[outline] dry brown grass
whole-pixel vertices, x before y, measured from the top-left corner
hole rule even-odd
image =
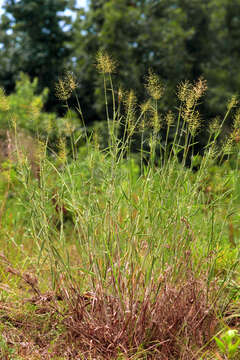
[[[119,277],[117,287],[114,275],[109,275],[109,287],[104,290],[100,284],[92,291],[82,293],[78,288],[60,278],[56,291],[41,293],[36,277],[31,273],[21,273],[12,267],[3,257],[11,276],[17,276],[30,290],[27,297],[16,302],[0,303],[1,325],[4,330],[2,334],[8,347],[15,347],[19,356],[28,359],[123,359],[196,360],[200,358],[199,349],[207,343],[215,333],[217,322],[215,312],[207,300],[206,285],[204,279],[196,279],[189,270],[188,279],[181,279],[177,285],[171,282],[170,271],[160,277],[158,282],[153,281],[145,288],[136,284],[127,287],[125,282]]]
[[[141,301],[133,295],[130,299],[123,296],[124,304],[120,298],[104,294],[100,288],[94,293],[84,296],[76,293],[71,313],[65,318],[64,323],[68,330],[68,342],[78,344],[79,349],[89,357],[107,359],[116,359],[119,353],[123,353],[126,358],[134,357],[134,353],[145,353],[149,359],[195,359],[193,346],[201,347],[213,336],[216,323],[216,319],[213,311],[207,303],[206,293],[201,282],[191,277],[179,286],[174,286],[163,280],[159,294],[154,300],[154,295],[158,290],[159,284],[152,284],[150,293],[148,288]]]

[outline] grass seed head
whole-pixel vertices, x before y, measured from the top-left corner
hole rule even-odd
[[[66,121],[65,126],[66,124],[65,129],[62,129],[65,131],[63,131],[66,136],[70,137],[73,133],[75,130],[75,126],[72,124],[70,119]]]
[[[240,129],[238,128],[239,129],[234,129],[232,133],[231,132],[231,137],[233,144],[236,144],[240,142]]]
[[[124,97],[124,92],[122,88],[120,87],[118,90],[117,97],[118,95],[118,104],[120,105]]]
[[[211,122],[209,126],[209,133],[212,134],[213,134],[217,133],[220,129],[220,119],[218,116],[214,118]]]
[[[137,101],[136,95],[135,94],[133,90],[130,90],[126,95],[124,102],[126,111],[129,112],[135,112]]]
[[[196,101],[201,98],[206,91],[207,89],[207,81],[201,77],[200,77],[196,83],[195,84],[193,88],[194,96],[195,94],[195,99]]]
[[[151,109],[151,102],[152,101],[148,100],[147,101],[140,105],[141,113],[143,114],[147,112]]]
[[[236,96],[237,95],[233,95],[229,102],[228,102],[227,106],[227,110],[229,111],[233,108],[236,107],[237,103],[238,105],[238,100]]]
[[[146,118],[144,115],[139,123],[138,127],[140,132],[144,132],[146,128]]]
[[[71,96],[72,92],[69,86],[66,86],[66,85],[63,79],[59,79],[58,83],[55,86],[55,91],[56,97],[60,100],[64,101],[68,100]]]
[[[213,160],[216,159],[216,158],[219,153],[219,151],[216,145],[217,144],[213,144],[208,150],[206,154],[209,160]]]
[[[154,111],[151,119],[151,123],[154,133],[158,133],[160,131],[161,127],[161,119],[157,111]]]
[[[201,122],[200,113],[197,111],[195,111],[192,115],[191,119],[190,117],[189,125],[189,129],[192,136],[195,136],[200,127]]]
[[[174,117],[174,113],[173,115],[172,111],[169,111],[166,116],[165,119],[165,121],[168,127],[171,127],[175,120]]]
[[[232,154],[233,150],[233,138],[230,136],[225,143],[223,147],[223,152],[225,155],[229,155]]]
[[[109,74],[114,73],[116,70],[116,61],[112,59],[110,55],[105,52],[104,52],[101,50],[99,50],[96,57],[97,63],[96,67],[99,72],[99,73],[106,74],[106,73]]]
[[[240,129],[240,109],[237,109],[237,110],[234,117],[234,129]]]
[[[186,102],[187,98],[188,98],[190,93],[192,90],[192,86],[190,82],[188,81],[183,81],[185,82],[180,82],[180,83],[177,88],[177,96],[181,102]]]
[[[73,73],[68,71],[65,74],[65,83],[68,84],[68,85],[72,92],[73,91],[78,87],[78,85],[76,79]]]
[[[59,79],[58,83],[55,86],[55,91],[56,97],[60,100],[66,101],[67,100],[71,97],[72,93],[77,87],[77,83],[73,74],[73,73],[66,71],[63,77]]]
[[[132,128],[135,118],[135,114],[136,110],[137,100],[136,96],[133,90],[130,90],[126,95],[125,99],[124,100],[125,109],[127,116],[127,121],[129,131]]]
[[[51,134],[53,130],[53,123],[52,118],[48,118],[46,123],[45,125],[45,129],[47,133],[47,134]]]
[[[58,154],[59,161],[63,164],[65,164],[67,160],[67,153],[66,142],[65,138],[61,137],[59,140],[58,149],[59,149]]]
[[[93,136],[93,141],[94,147],[96,151],[99,151],[100,148],[99,135],[97,131],[94,131]]]
[[[193,90],[191,91],[190,91],[186,99],[186,110],[187,112],[191,110],[194,106],[196,102],[195,99],[195,95]]]
[[[188,123],[190,122],[192,115],[192,109],[187,107],[185,108],[184,109],[184,110],[182,114],[182,116],[185,122]]]
[[[149,68],[149,73],[146,79],[146,83],[145,86],[149,94],[154,100],[158,100],[162,97],[164,90],[164,89],[159,77],[150,69]]]
[[[36,153],[37,159],[40,162],[46,158],[46,143],[44,141],[40,140],[38,140],[38,144]]]

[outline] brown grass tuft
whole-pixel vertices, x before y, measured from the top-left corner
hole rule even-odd
[[[111,274],[109,280],[109,289],[118,289],[114,295],[110,294],[99,285],[95,292],[82,293],[72,284],[65,282],[63,278],[59,279],[57,290],[44,293],[40,291],[35,277],[29,273],[23,273],[13,267],[1,253],[1,260],[5,265],[8,273],[18,277],[24,281],[30,288],[33,295],[19,301],[17,307],[13,304],[0,302],[0,312],[2,323],[8,324],[3,332],[9,346],[15,345],[16,353],[28,359],[88,359],[149,359],[172,360],[199,360],[199,349],[207,343],[215,334],[217,321],[215,314],[207,300],[206,285],[203,280],[194,278],[189,271],[187,280],[179,281],[178,285],[173,285],[170,279],[171,269],[159,278],[158,282],[151,281],[148,286],[142,289],[142,283],[127,285],[120,276],[117,281]]]
[[[147,359],[160,359],[164,360],[175,359],[194,360],[195,356],[193,350],[193,346],[201,347],[213,336],[214,324],[216,324],[215,315],[207,303],[206,292],[201,282],[191,277],[190,279],[178,286],[171,286],[166,280],[161,285],[161,290],[156,298],[154,297],[160,284],[151,284],[151,293],[147,288],[144,297],[141,301],[133,293],[131,298],[125,298],[124,302],[118,297],[104,294],[100,287],[96,292],[85,296],[78,294],[75,298],[71,313],[64,321],[68,331],[68,342],[78,344],[78,348],[85,354],[87,358],[116,359],[121,352],[129,359],[136,353],[147,353]]]

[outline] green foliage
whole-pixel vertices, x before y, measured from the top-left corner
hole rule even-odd
[[[10,182],[13,187],[17,187],[18,182],[18,178],[17,174],[16,167],[10,160],[7,160],[1,163],[1,179],[2,181],[0,189],[3,190],[5,189],[8,182]]]
[[[209,107],[214,114],[218,113],[222,111],[224,102],[234,94],[238,94],[239,90],[240,79],[238,75],[239,71],[239,50],[237,45],[237,41],[239,34],[239,26],[240,4],[239,0],[233,0],[229,1],[225,0],[213,0],[208,4],[210,24],[209,25],[209,30],[212,39],[210,44],[210,62],[204,66],[205,77],[210,81],[208,101]]]
[[[240,343],[240,337],[237,330],[236,329],[232,329],[227,331],[222,334],[221,338],[215,337],[215,340],[218,347],[221,352],[227,356],[227,359],[237,359],[237,355],[239,355],[240,353],[239,349]]]
[[[58,75],[62,73],[71,52],[68,44],[71,39],[71,17],[62,13],[67,9],[74,7],[74,0],[27,0],[15,1],[5,0],[4,5],[5,14],[2,17],[2,21],[0,29],[2,35],[1,40],[2,46],[0,52],[0,60],[2,68],[0,75],[0,82],[8,91],[13,90],[19,71],[27,73],[31,79],[39,78],[38,90],[41,91],[46,87],[53,89]],[[52,91],[48,100],[48,105],[52,107],[56,102]],[[68,27],[68,31],[62,27]]]
[[[47,137],[52,141],[61,136],[69,137],[79,126],[79,121],[76,112],[68,110],[64,117],[59,117],[54,113],[48,113],[44,111],[44,106],[47,100],[48,93],[48,89],[46,88],[40,93],[37,94],[38,82],[37,77],[31,82],[28,75],[21,73],[18,80],[17,80],[15,92],[8,96],[5,95],[1,100],[3,106],[5,101],[8,104],[0,108],[0,123],[1,129],[7,130],[11,124],[14,128],[15,124],[20,131],[26,131],[33,136],[37,135]]]
[[[48,114],[43,112],[43,107],[45,102],[47,98],[48,90],[45,88],[41,94],[37,95],[36,94],[38,84],[38,80],[36,78],[32,83],[28,76],[22,73],[21,72],[19,79],[16,84],[16,91],[7,97],[9,107],[8,111],[0,111],[0,123],[2,129],[8,129],[10,125],[16,123],[19,129],[26,130],[32,134],[36,134],[39,130],[41,132],[48,127],[47,126],[48,122],[56,122],[56,114]]]

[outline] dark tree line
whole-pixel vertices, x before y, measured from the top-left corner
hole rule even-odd
[[[62,13],[68,8],[72,9],[75,1],[63,0],[23,0],[19,1],[13,0],[6,0],[3,7],[5,11],[2,16],[1,21],[0,33],[2,46],[0,52],[0,63],[1,67],[0,74],[0,83],[9,93],[13,90],[20,71],[27,73],[32,79],[36,77],[39,79],[39,91],[46,87],[53,89],[58,76],[68,64],[70,60],[73,37],[71,18]],[[54,109],[56,101],[53,92],[50,91],[47,106],[48,110]],[[68,32],[64,28],[68,27]]]
[[[54,84],[66,68],[73,70],[79,83],[78,94],[83,107],[86,123],[104,119],[104,104],[101,80],[94,65],[96,53],[100,49],[108,51],[118,62],[118,71],[115,81],[116,85],[134,89],[141,101],[145,97],[144,78],[149,68],[159,74],[167,88],[161,103],[162,110],[175,106],[175,89],[179,81],[187,79],[192,81],[203,75],[208,81],[209,90],[202,109],[207,119],[224,112],[227,99],[233,94],[238,93],[240,88],[240,47],[239,43],[240,27],[240,0],[150,0],[88,0],[88,9],[76,9],[75,0],[4,0],[4,12],[1,18],[0,33],[1,37],[0,60],[0,85],[5,87],[8,92],[12,92],[20,70],[39,79],[39,91],[46,87],[51,89],[46,109],[53,111],[59,105],[53,94]],[[63,13],[68,8],[76,15],[72,17]]]

